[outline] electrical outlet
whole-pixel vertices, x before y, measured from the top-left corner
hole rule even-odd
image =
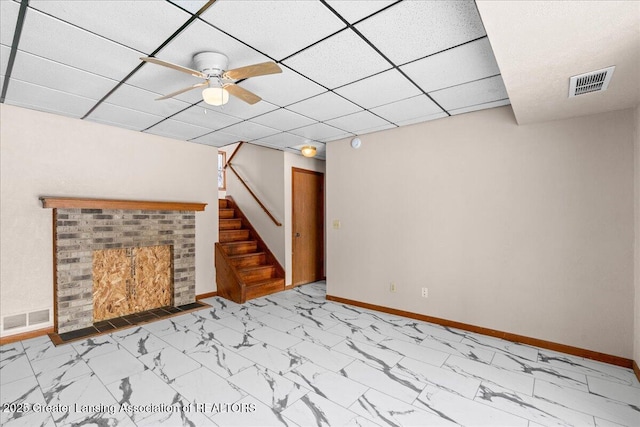
[[[424,288],[423,286],[421,294],[423,298],[428,298],[428,288]]]
[[[341,225],[340,220],[336,220],[338,219],[334,220],[333,221],[333,228],[336,229],[340,229],[341,227]]]
[[[391,282],[390,285],[390,292],[396,292],[396,286],[395,282]]]

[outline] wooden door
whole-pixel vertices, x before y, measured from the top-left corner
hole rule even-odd
[[[298,285],[313,282],[324,278],[324,174],[317,172],[296,168],[292,168],[292,232],[293,236],[292,255],[292,285]]]

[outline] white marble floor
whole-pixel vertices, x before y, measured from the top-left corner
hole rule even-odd
[[[3,408],[0,424],[8,426],[216,426],[429,426],[477,425],[492,426],[640,426],[640,385],[631,370],[450,328],[327,301],[323,281],[238,305],[218,297],[205,300],[213,307],[55,348],[46,336],[0,347],[0,395]]]

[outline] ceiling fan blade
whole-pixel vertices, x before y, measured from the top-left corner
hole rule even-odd
[[[223,75],[223,78],[226,78],[236,80],[252,77],[271,74],[281,73],[282,69],[274,62],[269,61],[269,62],[260,63],[234,69],[226,71]]]
[[[208,85],[208,82],[202,82],[177,91],[171,93],[156,99],[157,100],[163,100],[167,99],[172,98],[178,95],[191,90],[194,89]]]
[[[198,71],[185,67],[165,61],[156,58],[150,57],[141,57],[140,60],[152,63],[170,68],[179,71],[198,77],[206,79],[208,77],[199,71]]]
[[[232,83],[224,85],[224,88],[232,95],[251,105],[261,101],[261,98],[255,94],[235,84]]]

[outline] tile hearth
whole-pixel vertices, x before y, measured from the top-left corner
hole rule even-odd
[[[319,282],[247,302],[242,306],[217,297],[203,300],[212,307],[56,347],[45,336],[0,347],[0,378],[2,406],[12,410],[1,414],[1,425],[21,425],[214,426],[311,426],[405,426],[444,425],[533,426],[549,425],[596,426],[640,426],[640,384],[631,370],[542,349],[325,300],[325,282]],[[27,403],[29,412],[15,412],[16,405],[25,408]]]

